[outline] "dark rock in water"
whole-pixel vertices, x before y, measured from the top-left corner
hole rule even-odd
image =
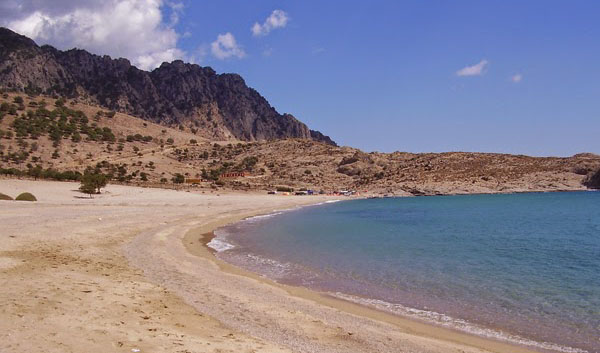
[[[236,74],[218,74],[211,68],[183,62],[179,60],[163,64],[150,72],[138,69],[126,59],[95,55],[80,49],[61,51],[46,45],[40,47],[33,40],[4,28],[0,28],[0,87],[12,90],[34,93],[54,94],[70,98],[74,98],[151,121],[170,125],[181,124],[200,127],[207,125],[221,127],[230,135],[245,141],[291,138],[311,139],[335,145],[330,138],[317,131],[311,130],[291,114],[280,114],[255,90],[247,86],[242,77]]]

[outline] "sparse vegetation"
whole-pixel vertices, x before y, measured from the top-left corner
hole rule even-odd
[[[214,188],[218,186],[242,190],[261,188],[275,190],[277,185],[286,185],[284,191],[306,189],[330,192],[337,190],[401,190],[412,193],[432,194],[437,192],[439,185],[455,184],[455,191],[474,187],[499,191],[505,184],[517,185],[536,175],[550,175],[554,187],[580,185],[587,174],[586,185],[592,183],[592,171],[600,168],[600,158],[592,156],[542,159],[519,156],[466,153],[428,154],[392,153],[364,153],[351,148],[339,148],[307,140],[280,140],[246,143],[207,143],[205,132],[205,121],[192,121],[179,132],[177,124],[170,128],[164,128],[120,114],[120,120],[106,121],[111,112],[63,99],[43,101],[42,97],[22,96],[22,103],[15,102],[15,93],[10,93],[0,100],[0,173],[8,176],[58,180],[81,180],[86,167],[119,182],[138,182],[185,183],[185,177],[201,179],[212,183],[200,185]],[[224,174],[243,172],[247,174],[233,174],[221,179]],[[449,188],[440,192],[452,192]]]
[[[172,178],[172,182],[176,184],[180,184],[185,182],[185,178],[182,174],[178,173],[176,173]]]

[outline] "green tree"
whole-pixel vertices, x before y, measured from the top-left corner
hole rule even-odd
[[[106,186],[108,182],[107,176],[101,173],[94,172],[90,171],[86,171],[81,179],[81,185],[79,189],[82,192],[90,195],[90,199],[93,194],[99,194],[102,188]]]

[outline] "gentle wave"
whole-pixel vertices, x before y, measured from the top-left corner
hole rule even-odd
[[[483,327],[466,321],[461,319],[457,319],[437,312],[417,309],[408,307],[398,304],[394,304],[380,300],[358,297],[338,292],[328,294],[340,299],[376,308],[376,309],[398,315],[421,320],[438,325],[458,330],[475,335],[521,345],[534,347],[546,350],[550,350],[568,353],[590,353],[586,350],[565,346],[547,342],[540,342],[532,340],[516,335]]]
[[[314,205],[318,205],[327,204],[334,203],[342,201],[343,200],[339,200],[337,199],[335,200],[328,200],[321,203],[316,204]]]
[[[246,254],[247,259],[252,263],[259,266],[267,267],[268,275],[265,277],[270,277],[274,279],[283,278],[291,271],[290,264],[281,262],[271,259],[263,257],[253,254]]]
[[[229,250],[235,248],[235,246],[234,245],[216,237],[211,240],[211,241],[207,243],[207,246],[213,249],[218,252],[221,252]]]
[[[229,233],[223,228],[219,228],[214,231],[215,237],[211,241],[207,243],[207,246],[213,249],[217,252],[222,252],[233,249],[237,246],[225,240]],[[273,213],[261,215],[254,216],[246,218],[239,223],[244,222],[251,223],[269,218],[283,213],[283,211],[274,211]]]
[[[224,231],[223,227],[214,231],[215,237],[211,241],[207,243],[207,246],[213,249],[218,252],[221,252],[233,249],[235,248],[235,245],[228,242],[225,239],[228,233]],[[258,215],[245,218],[239,223],[252,223],[270,218],[279,215],[283,214],[285,212],[292,211],[303,207],[301,206],[282,210],[274,210],[273,213]],[[328,200],[323,202],[307,206],[315,206],[333,203],[338,202],[343,200]]]
[[[243,222],[250,222],[258,220],[266,219],[274,216],[279,215],[283,213],[283,211],[275,211],[272,213],[268,214],[260,215],[249,217],[243,220]]]

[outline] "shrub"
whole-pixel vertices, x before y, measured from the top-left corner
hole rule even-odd
[[[28,192],[25,192],[18,195],[15,200],[20,201],[37,201],[36,197],[32,194]]]
[[[275,189],[279,192],[293,192],[294,190],[295,189],[288,187],[280,186]]]
[[[13,198],[5,194],[1,193],[0,194],[0,200],[13,200]]]
[[[252,156],[244,158],[240,164],[240,168],[243,170],[250,171],[252,171],[254,167],[257,163],[258,162],[258,158],[254,156]]]
[[[184,182],[185,181],[185,177],[181,174],[180,173],[176,173],[174,177],[172,178],[172,182],[178,184],[180,184]]]

